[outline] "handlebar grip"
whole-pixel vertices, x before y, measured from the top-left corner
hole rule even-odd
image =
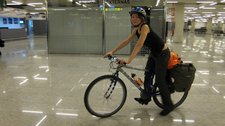
[[[109,58],[107,59],[112,59],[112,56],[110,55],[106,56]]]
[[[118,63],[118,64],[122,64],[119,60]],[[126,65],[125,61],[123,64],[124,65]]]

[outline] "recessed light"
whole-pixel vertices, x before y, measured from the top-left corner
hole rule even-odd
[[[214,3],[214,1],[196,1],[196,3]]]

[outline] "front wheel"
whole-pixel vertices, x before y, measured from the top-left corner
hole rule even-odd
[[[189,90],[184,90],[186,91],[180,92],[172,91],[171,94],[171,98],[173,102],[175,107],[177,107],[183,103],[187,97]],[[153,94],[153,99],[156,105],[161,108],[164,108],[164,106],[161,99],[159,88],[158,89],[157,85],[154,85],[153,89],[154,95]]]
[[[103,75],[93,80],[87,88],[85,92],[84,98],[84,102],[85,106],[89,113],[98,117],[107,117],[111,116],[116,113],[121,109],[124,104],[126,100],[127,94],[127,90],[125,85],[123,81],[119,78],[113,75]]]

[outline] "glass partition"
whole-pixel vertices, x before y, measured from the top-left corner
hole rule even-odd
[[[95,1],[89,1],[89,3],[83,2],[72,2],[68,3],[64,2],[62,3],[54,1],[49,1],[48,16],[48,49],[49,53],[102,53],[102,35],[103,25],[102,27],[103,19],[101,9],[99,9],[99,2]]]
[[[152,7],[150,14],[151,12],[150,17],[150,25],[155,32],[164,40],[165,40],[165,36],[166,26],[165,12],[164,7],[154,7],[153,9]]]
[[[112,49],[121,41],[127,38],[128,36],[131,32],[130,16],[129,15],[130,7],[124,7],[120,6],[122,7],[110,8],[112,9],[107,9],[105,13],[106,14],[105,25],[105,35],[106,47],[106,51],[108,51]],[[118,54],[126,54],[130,53],[130,45],[129,45],[125,48],[123,49],[118,52]]]
[[[152,2],[144,1],[131,2],[128,0],[116,0],[118,1],[110,0],[48,0],[48,53],[63,53],[98,54],[102,54],[110,50],[116,46],[119,42],[128,37],[131,32],[132,28],[131,28],[129,12],[132,6],[141,6],[138,4],[144,4],[145,7],[150,7],[153,2],[155,6],[156,1]],[[164,21],[163,8],[158,9],[152,9],[150,16],[150,23],[153,29],[161,36],[163,36],[163,27]],[[133,48],[134,44],[132,43],[122,50],[117,53],[119,54],[129,54]]]

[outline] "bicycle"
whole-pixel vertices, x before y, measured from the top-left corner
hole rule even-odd
[[[141,91],[145,90],[140,86],[134,80],[131,76],[127,74],[123,68],[141,71],[145,71],[145,69],[142,69],[118,63],[118,58],[116,57],[111,56],[108,58],[110,61],[110,69],[115,69],[115,73],[114,71],[113,74],[109,75],[103,75],[93,80],[87,88],[84,95],[84,102],[85,106],[89,113],[95,116],[103,118],[111,116],[118,112],[123,106],[126,100],[127,96],[127,89],[125,84],[121,78],[119,77],[119,73],[122,73],[135,87]],[[167,86],[172,89],[170,89],[172,101],[174,102],[174,106],[177,107],[182,104],[185,100],[187,96],[189,91],[188,89],[182,92],[176,92],[173,88],[173,86]],[[161,100],[160,93],[156,83],[155,82],[152,86],[152,92],[151,96],[153,97],[153,100],[158,107],[163,108],[164,108],[163,104]]]

